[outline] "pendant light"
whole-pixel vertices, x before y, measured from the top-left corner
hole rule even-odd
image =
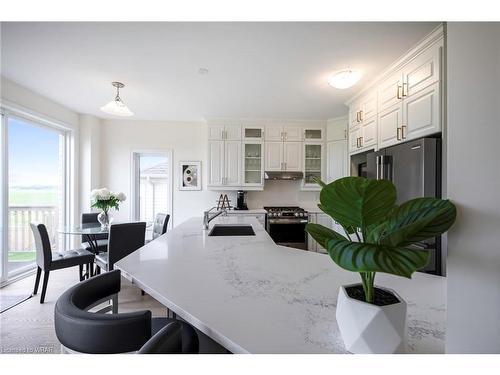
[[[128,107],[124,104],[119,95],[119,90],[125,86],[122,82],[111,82],[112,86],[116,87],[116,91],[117,90],[115,99],[111,101],[107,104],[101,107],[101,111],[112,115],[126,117],[133,116],[133,112],[130,111]]]
[[[348,69],[334,73],[331,77],[328,78],[328,83],[333,87],[339,89],[346,89],[352,86],[358,82],[361,77],[361,73],[359,71]]]

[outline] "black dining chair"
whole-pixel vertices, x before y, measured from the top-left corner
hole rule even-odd
[[[44,303],[50,271],[72,267],[79,266],[79,279],[81,281],[92,273],[92,267],[95,255],[86,250],[80,249],[62,252],[52,252],[51,246],[47,230],[45,225],[41,223],[29,223],[35,239],[37,271],[33,295],[37,294],[42,270],[44,274],[40,303]],[[84,274],[84,264],[86,267],[86,271]]]
[[[102,269],[106,271],[110,271],[113,270],[114,264],[121,259],[134,252],[145,244],[145,234],[146,222],[133,222],[134,223],[111,224],[109,231],[109,235],[107,252],[100,253],[96,255],[95,260],[97,267],[97,274]]]
[[[117,303],[117,295],[121,288],[121,281],[120,270],[114,270],[88,279],[70,288],[60,296],[55,306],[54,315],[54,322],[56,335],[62,346],[62,352],[69,352],[99,354],[108,354],[134,352],[145,353],[173,353],[196,354],[199,350],[199,341],[195,329],[188,323],[170,318],[152,317],[151,311],[145,310],[126,313],[119,313],[115,307],[115,313],[110,314],[88,311],[90,309],[112,298],[113,303]]]
[[[82,213],[81,218],[81,226],[94,226],[98,227],[101,225],[97,218],[100,213]],[[108,234],[105,233],[93,235],[94,239],[97,244],[97,248],[98,252],[106,251],[107,249],[108,238]],[[92,251],[92,248],[90,244],[90,240],[88,235],[82,235],[82,248],[88,251]]]

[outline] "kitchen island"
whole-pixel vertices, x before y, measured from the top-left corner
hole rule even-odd
[[[327,255],[289,248],[276,245],[255,218],[233,215],[214,219],[210,224],[252,225],[256,236],[209,237],[207,230],[202,230],[202,218],[193,218],[178,226],[117,263],[116,267],[122,270],[122,274],[161,303],[232,353],[346,353],[335,318],[336,301],[339,285],[359,282],[359,275],[340,269]],[[407,353],[443,353],[445,329],[445,278],[416,272],[411,280],[378,273],[375,284],[394,289],[408,304]]]

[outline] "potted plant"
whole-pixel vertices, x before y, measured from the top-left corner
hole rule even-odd
[[[319,244],[325,248],[334,262],[342,268],[360,274],[361,284],[342,286],[339,291],[336,315],[338,325],[347,350],[356,353],[391,353],[404,351],[406,323],[406,302],[392,290],[375,285],[375,275],[379,272],[410,278],[413,272],[427,265],[429,255],[427,251],[409,247],[413,244],[439,235],[447,231],[456,219],[456,208],[450,201],[436,198],[418,198],[396,205],[396,187],[389,180],[374,180],[361,177],[344,177],[329,184],[316,180],[321,187],[319,208],[341,225],[345,233],[341,234],[318,224],[307,224],[306,230]]]
[[[111,208],[119,210],[119,204],[127,199],[123,192],[117,192],[119,193],[112,192],[106,188],[92,190],[91,195],[91,207],[94,208],[100,209],[101,211],[97,218],[100,224],[102,229],[107,229],[113,220],[109,212]]]

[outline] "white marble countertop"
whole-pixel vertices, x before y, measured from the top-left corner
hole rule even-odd
[[[208,237],[202,226],[202,218],[192,218],[117,263],[123,274],[156,299],[233,353],[346,353],[335,318],[336,301],[339,285],[359,282],[359,275],[341,269],[326,255],[283,247],[276,245],[255,218],[233,215],[214,219],[211,223],[248,224],[253,226],[257,236],[227,237]],[[383,274],[377,274],[376,284],[394,289],[408,304],[408,332],[407,351],[411,353],[443,353],[445,329],[445,278],[418,273],[411,280]]]

